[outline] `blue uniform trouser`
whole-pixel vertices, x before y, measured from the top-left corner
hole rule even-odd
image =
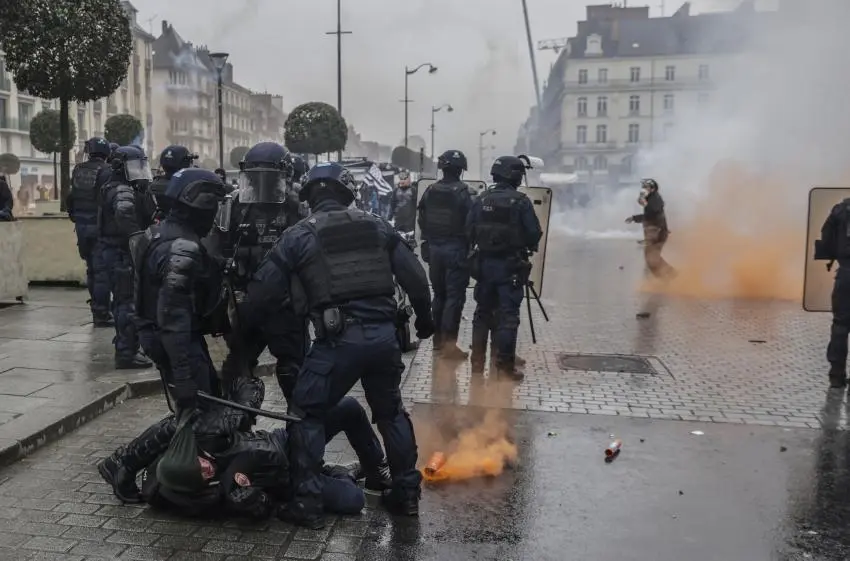
[[[90,304],[93,315],[99,318],[105,318],[110,313],[110,294],[108,272],[98,257],[97,234],[97,224],[86,224],[78,220],[75,225],[79,255],[86,262],[86,282],[90,297]]]
[[[446,243],[429,243],[429,276],[433,292],[432,312],[437,332],[439,338],[451,341],[457,340],[462,313],[466,300],[466,291],[469,285],[470,271],[467,256],[466,244],[459,242],[448,242]]]
[[[130,251],[122,245],[101,239],[97,242],[102,262],[106,269],[110,290],[112,294],[112,311],[115,322],[116,335],[114,341],[117,358],[133,358],[139,350],[139,344],[134,319],[134,274]]]
[[[290,425],[292,469],[296,503],[300,503],[307,514],[320,514],[323,502],[323,481],[320,476],[326,440],[326,428],[329,410],[341,400],[359,380],[362,385],[375,423],[383,438],[394,487],[400,493],[417,494],[422,476],[416,469],[417,449],[412,423],[402,404],[400,384],[404,368],[394,323],[389,321],[375,324],[348,324],[342,333],[331,340],[318,340],[314,342],[299,373],[294,389],[292,410],[302,415],[302,421]]]
[[[471,363],[473,372],[483,372],[488,338],[492,334],[493,344],[491,352],[494,357],[497,369],[512,370],[515,364],[516,349],[520,316],[520,310],[524,294],[524,285],[515,275],[507,258],[482,257],[480,261],[480,279],[477,283],[474,292],[476,307],[473,318],[472,350]]]
[[[218,377],[214,364],[209,352],[204,336],[198,333],[192,336],[188,350],[190,361],[193,366],[192,373],[193,379],[200,391],[217,396],[221,395]],[[164,384],[174,383],[174,379],[170,359],[164,347],[158,330],[154,326],[148,325],[139,329],[138,335],[141,346],[145,353],[155,364],[159,371]]]

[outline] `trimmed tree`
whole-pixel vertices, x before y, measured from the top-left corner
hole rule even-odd
[[[210,170],[214,170],[218,168],[218,161],[212,158],[205,158],[201,163],[200,167],[204,169]]]
[[[12,175],[16,174],[20,171],[21,163],[19,159],[16,155],[9,153],[0,154],[0,173],[7,175]]]
[[[108,118],[105,124],[104,134],[107,141],[116,143],[123,147],[129,145],[143,132],[143,126],[139,119],[132,115],[128,114],[117,114]]]
[[[35,149],[41,152],[53,155],[54,179],[54,195],[59,197],[58,188],[59,184],[57,170],[57,153],[63,153],[67,157],[68,151],[74,148],[76,133],[76,127],[73,120],[69,118],[66,127],[67,132],[64,136],[65,140],[63,143],[61,117],[60,112],[53,109],[46,109],[35,115],[30,124],[30,142]],[[60,200],[63,209],[67,193],[63,190]]]
[[[317,158],[319,154],[342,151],[346,145],[348,128],[345,120],[333,106],[320,102],[311,102],[296,107],[290,114],[285,123],[285,143],[289,151],[296,153],[314,154]]]
[[[230,162],[233,167],[238,169],[240,163],[244,158],[246,154],[249,150],[249,147],[239,146],[232,149],[230,153]]]
[[[107,97],[115,91],[126,76],[133,45],[130,24],[119,0],[20,0],[2,4],[17,5],[14,9],[4,10],[1,29],[7,68],[11,72],[18,87],[38,97],[60,100],[60,119],[63,138],[67,138],[70,126],[69,105],[70,101],[87,102]],[[70,162],[67,150],[61,152],[61,199],[63,206],[70,184]]]

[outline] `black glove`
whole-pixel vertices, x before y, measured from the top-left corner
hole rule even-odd
[[[435,333],[436,329],[431,313],[429,311],[427,314],[419,315],[417,313],[416,319],[414,324],[416,331],[417,338],[422,339],[428,339]]]
[[[177,384],[169,384],[169,390],[173,399],[180,410],[186,409],[189,410],[197,409],[197,388],[195,384],[191,382],[184,382]]]

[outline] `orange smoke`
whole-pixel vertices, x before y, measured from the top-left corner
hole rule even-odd
[[[446,459],[442,467],[434,473],[423,471],[423,478],[430,482],[457,481],[486,476],[496,476],[502,473],[506,465],[516,462],[518,454],[517,447],[507,439],[509,427],[499,411],[490,409],[485,415],[483,420],[474,427],[462,430],[456,438],[445,446],[444,451]]]
[[[700,202],[696,216],[687,223],[677,222],[675,210],[671,210],[672,230],[664,255],[680,274],[672,281],[661,283],[652,279],[646,281],[642,290],[703,298],[753,298],[799,300],[802,294],[804,253],[806,232],[806,198],[802,194],[788,201],[787,193],[801,192],[800,186],[790,186],[778,178],[756,173],[735,162],[722,162],[715,167],[707,182],[708,199]]]

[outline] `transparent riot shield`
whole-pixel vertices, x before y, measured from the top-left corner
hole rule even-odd
[[[814,241],[820,239],[821,229],[833,206],[845,199],[850,198],[850,188],[839,188],[817,187],[810,190],[809,197],[805,268],[804,272],[803,307],[806,312],[831,312],[831,296],[835,271],[837,264],[832,267],[831,271],[826,270],[828,261],[814,259]]]
[[[543,233],[539,246],[538,252],[531,257],[532,267],[530,278],[538,295],[542,296],[543,290],[544,271],[548,237],[552,200],[552,189],[544,187],[528,187],[524,186],[517,189],[521,192],[525,193],[530,199],[541,226]]]

